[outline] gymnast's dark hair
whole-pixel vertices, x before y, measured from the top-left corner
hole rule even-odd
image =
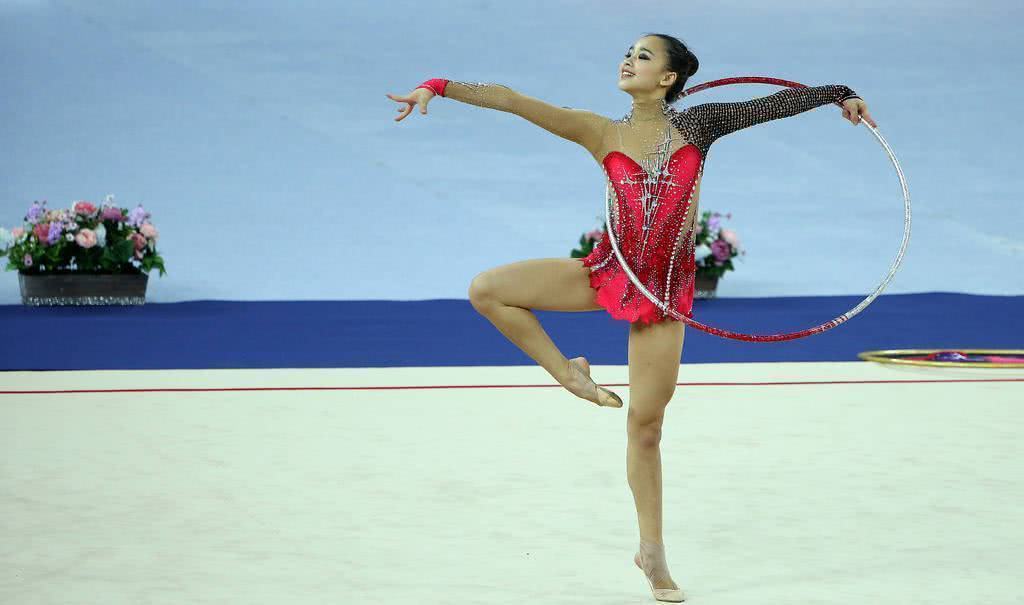
[[[643,36],[656,36],[663,40],[667,49],[669,70],[677,73],[677,78],[666,94],[665,101],[670,104],[676,101],[685,87],[687,80],[699,69],[699,63],[697,58],[684,42],[677,38],[666,34],[654,33],[647,33]]]

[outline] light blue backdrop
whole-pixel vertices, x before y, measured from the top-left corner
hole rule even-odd
[[[528,258],[568,256],[582,232],[598,227],[603,217],[601,170],[585,150],[515,116],[435,97],[426,116],[414,113],[400,123],[386,92],[404,94],[429,77],[500,83],[557,105],[585,108],[618,119],[631,99],[616,87],[617,69],[625,49],[646,31],[671,33],[687,41],[702,63],[687,87],[722,77],[763,74],[813,85],[844,82],[862,95],[906,172],[914,205],[914,231],[904,265],[886,292],[954,291],[993,294],[1024,294],[1021,183],[1021,4],[1009,1],[903,2],[498,2],[209,2],[0,0],[0,109],[0,226],[18,227],[31,201],[47,199],[50,208],[114,194],[120,206],[145,205],[162,235],[158,245],[170,274],[150,279],[149,300],[399,299],[464,298],[472,276],[492,266]],[[728,212],[748,254],[720,284],[720,296],[868,294],[888,271],[902,234],[902,198],[891,163],[865,127],[854,127],[831,106],[727,135],[710,149],[702,186],[701,209]],[[778,91],[776,86],[742,85],[701,92],[676,104],[745,99]],[[0,273],[0,303],[20,301],[15,272]]]

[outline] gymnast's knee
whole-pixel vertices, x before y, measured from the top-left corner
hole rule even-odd
[[[468,296],[472,306],[478,310],[481,310],[498,302],[494,295],[493,278],[484,271],[475,276],[471,281],[468,290]]]
[[[663,409],[659,412],[641,412],[634,408],[632,399],[627,414],[627,431],[630,442],[641,447],[655,447],[660,444],[664,414]]]

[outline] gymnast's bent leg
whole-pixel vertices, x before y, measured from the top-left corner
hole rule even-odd
[[[582,358],[567,359],[559,350],[544,330],[531,309],[554,311],[591,311],[600,309],[589,281],[589,269],[578,258],[546,258],[520,261],[486,270],[474,277],[469,288],[469,299],[474,308],[510,340],[545,369],[562,385],[575,395],[604,406],[621,407],[621,399],[603,387],[598,387],[589,377],[589,364]]]

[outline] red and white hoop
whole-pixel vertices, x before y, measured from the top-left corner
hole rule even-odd
[[[611,221],[611,204],[606,202],[606,222],[609,226],[607,233],[612,248],[622,268],[634,285],[650,300],[668,315],[698,329],[720,337],[755,342],[770,342],[791,340],[823,332],[844,322],[856,315],[865,308],[879,295],[895,274],[902,260],[909,241],[911,222],[911,208],[908,188],[901,168],[891,148],[877,130],[865,120],[858,122],[864,124],[884,148],[893,164],[900,182],[903,194],[905,226],[903,238],[898,252],[886,276],[875,290],[852,309],[829,321],[814,327],[794,332],[764,335],[746,334],[713,327],[686,317],[657,298],[646,288],[629,267],[619,250]],[[765,83],[797,88],[807,87],[800,83],[773,78],[751,76],[719,79],[695,86],[681,93],[680,97],[689,95],[698,91],[718,86],[742,83]]]

